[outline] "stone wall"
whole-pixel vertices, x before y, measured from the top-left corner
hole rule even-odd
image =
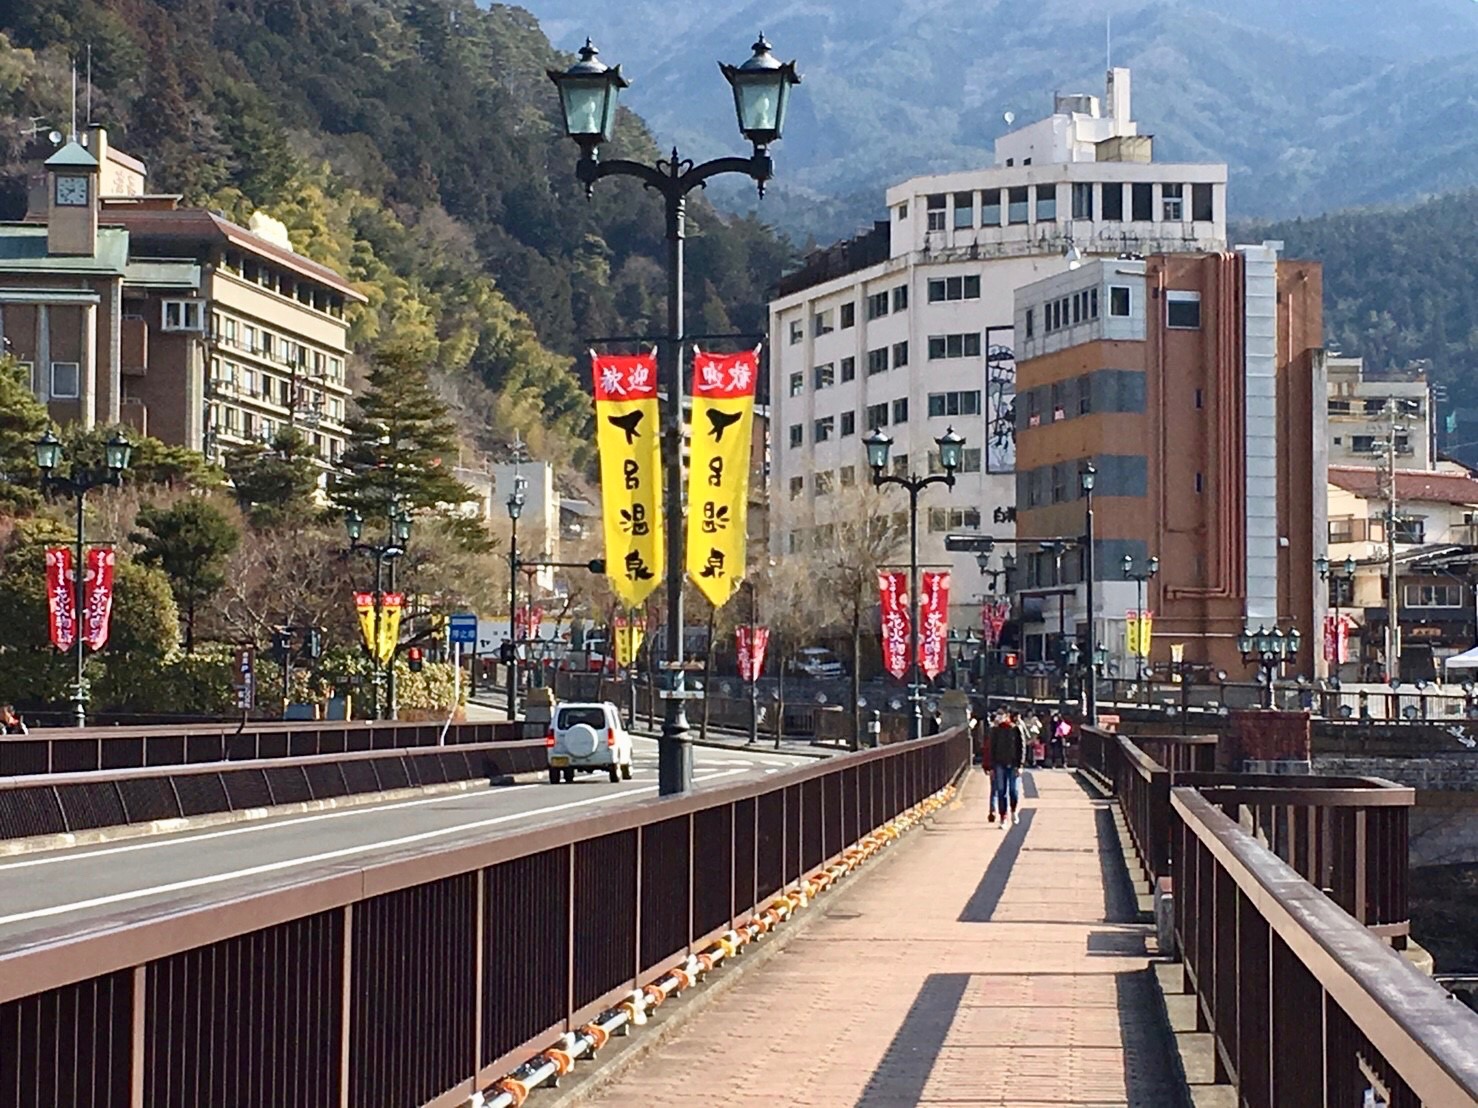
[[[1478,863],[1478,750],[1407,756],[1340,755],[1318,754],[1314,759],[1315,773],[1342,776],[1374,776],[1416,788],[1416,807],[1411,813],[1409,831],[1411,866],[1466,863]]]

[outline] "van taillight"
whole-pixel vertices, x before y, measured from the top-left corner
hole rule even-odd
[[[616,736],[614,728],[608,728],[607,735],[607,743],[608,747],[614,747],[616,743]]]
[[[556,745],[555,734],[553,730],[550,730],[545,737],[545,743],[546,747],[552,748]]]

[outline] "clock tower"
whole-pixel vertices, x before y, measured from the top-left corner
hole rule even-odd
[[[90,256],[96,255],[99,214],[98,186],[99,164],[96,158],[74,138],[61,148],[45,162],[47,177],[47,240],[49,255]]]

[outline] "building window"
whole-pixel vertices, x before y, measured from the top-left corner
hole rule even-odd
[[[892,403],[892,421],[895,425],[908,422],[908,397],[895,399]]]
[[[1078,415],[1088,415],[1092,409],[1092,377],[1087,375],[1078,378]]]
[[[1131,315],[1131,289],[1126,286],[1111,286],[1109,290],[1110,294],[1110,316],[1126,318]]]
[[[832,323],[832,314],[830,310],[826,310],[813,315],[813,336],[818,337],[830,333],[834,330]]]
[[[930,417],[969,415],[979,415],[981,410],[981,393],[978,389],[928,394],[928,412]]]
[[[839,309],[840,320],[839,325],[841,329],[851,329],[855,324],[855,302],[848,302],[841,305]]]
[[[979,356],[981,351],[979,332],[930,336],[928,340],[928,355],[930,360],[947,359]]]
[[[846,488],[854,487],[856,483],[856,468],[854,464],[840,467],[839,474],[841,487]]]
[[[162,329],[166,331],[184,331],[201,332],[204,327],[204,302],[197,300],[164,300],[163,306]],[[234,344],[236,336],[236,325],[234,320],[226,320],[226,340]]]
[[[1199,222],[1210,222],[1214,220],[1213,185],[1209,184],[1192,184],[1192,220]]]
[[[835,372],[833,363],[827,363],[814,367],[813,376],[814,388],[818,390],[831,387],[835,384]]]
[[[804,429],[802,424],[797,423],[789,426],[789,447],[794,448],[802,446],[804,442]]]
[[[909,458],[906,453],[894,456],[892,460],[892,470],[894,475],[900,477],[907,477],[909,474]]]
[[[855,434],[856,427],[855,412],[849,410],[841,413],[840,420],[840,433],[843,438]]]
[[[1008,193],[1008,222],[1014,225],[1028,223],[1029,201],[1029,189],[1025,186],[1009,188]]]
[[[800,343],[803,339],[804,335],[804,330],[802,321],[798,320],[794,320],[789,322],[789,343],[792,345]]]
[[[1202,472],[1197,472],[1195,476],[1195,490],[1198,495],[1204,492],[1204,478]]]
[[[892,291],[892,309],[895,313],[905,311],[908,306],[908,287],[905,285],[896,286]]]
[[[1072,185],[1072,219],[1092,220],[1094,216],[1094,185],[1090,183],[1077,182]]]
[[[1425,542],[1424,533],[1424,517],[1400,517],[1396,520],[1394,541],[1397,543],[1421,545]]]
[[[1464,606],[1461,584],[1454,583],[1449,584],[1408,584],[1403,587],[1404,598],[1403,604],[1408,607],[1427,607],[1460,608]]]
[[[1374,453],[1376,449],[1376,438],[1372,435],[1351,435],[1351,453]]]
[[[1099,291],[1097,287],[1088,290],[1089,318],[1095,320],[1099,318]]]
[[[843,383],[851,381],[855,379],[855,357],[848,356],[840,359],[840,379]]]
[[[928,528],[931,533],[942,533],[959,530],[979,530],[981,526],[980,510],[973,508],[930,508],[928,518]]]
[[[1025,338],[1030,339],[1034,337],[1034,309],[1028,307],[1025,311]]]
[[[1153,185],[1149,183],[1135,183],[1131,185],[1132,195],[1132,220],[1136,222],[1148,222],[1153,220]]]
[[[870,321],[887,315],[889,311],[889,299],[887,291],[873,294],[867,297],[865,311],[866,319]]]
[[[801,395],[804,390],[804,374],[798,371],[790,374],[789,383],[789,395],[793,397]]]
[[[1102,187],[1102,217],[1104,221],[1124,221],[1123,189],[1122,183],[1104,183]]]
[[[927,231],[945,231],[946,223],[946,194],[932,194],[927,197]]]
[[[1036,195],[1036,221],[1041,222],[1051,222],[1056,220],[1056,185],[1051,185],[1035,185]]]
[[[887,347],[869,351],[867,357],[867,370],[868,376],[887,371],[889,365],[889,352]]]
[[[987,189],[981,193],[981,227],[998,227],[1001,223],[1001,189]]]
[[[827,416],[814,421],[813,436],[815,442],[820,443],[828,441],[832,438],[835,430],[835,416]]]
[[[888,426],[888,406],[885,402],[867,406],[865,413],[866,426],[869,431],[879,429]]]
[[[804,476],[796,476],[789,479],[789,493],[791,500],[799,497],[804,491]]]
[[[909,205],[907,201],[898,204],[898,219],[901,221],[907,218],[909,210]]]
[[[1198,292],[1167,290],[1167,327],[1174,329],[1198,329],[1201,323],[1200,296]]]
[[[909,345],[907,341],[892,344],[892,364],[894,368],[902,367],[908,365],[909,355]]]
[[[933,279],[929,280],[927,292],[929,302],[934,303],[950,301],[976,300],[980,298],[980,277],[975,275]]]
[[[971,229],[974,225],[974,194],[970,192],[963,192],[954,194],[954,215],[953,224],[956,229]]]
[[[53,361],[51,365],[51,379],[50,396],[54,399],[74,399],[79,397],[80,365],[76,362],[61,362]]]
[[[962,451],[960,472],[967,473],[977,473],[981,471],[982,463],[982,449],[966,447]]]
[[[1183,222],[1184,211],[1183,186],[1179,184],[1163,184],[1162,189],[1162,217],[1164,222]]]
[[[833,488],[833,473],[829,469],[815,472],[813,479],[814,493],[818,497],[830,494]]]
[[[24,373],[28,381],[31,393],[36,396],[40,396],[40,380],[34,363],[30,362],[17,362],[18,366]]]

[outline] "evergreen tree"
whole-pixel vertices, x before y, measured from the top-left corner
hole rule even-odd
[[[425,352],[413,346],[391,343],[376,353],[367,391],[358,399],[359,413],[348,422],[350,441],[340,460],[342,469],[332,494],[338,508],[357,511],[375,527],[386,521],[392,505],[399,504],[409,511],[451,512],[475,497],[473,492],[450,473],[456,454],[455,430],[445,405],[430,385]]]
[[[0,357],[0,512],[15,514],[33,509],[39,502],[39,472],[35,463],[35,442],[41,438],[50,422],[45,407],[34,398],[26,371],[11,356]]]
[[[225,583],[225,563],[239,543],[240,535],[226,514],[206,499],[188,497],[167,508],[144,506],[138,513],[137,522],[144,530],[130,535],[130,539],[141,547],[137,559],[141,564],[159,566],[169,578],[172,591],[184,617],[186,653],[193,653],[195,624],[198,606],[209,601]]]
[[[227,460],[226,469],[234,488],[236,500],[253,527],[264,530],[306,521],[314,514],[318,472],[306,448],[306,441],[299,431],[289,428],[278,433],[270,447],[259,443],[233,450]]]

